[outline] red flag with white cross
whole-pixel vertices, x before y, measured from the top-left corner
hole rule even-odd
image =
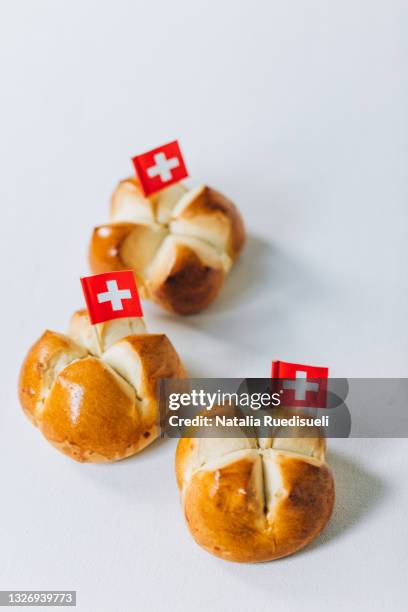
[[[95,324],[117,318],[132,317],[142,317],[143,314],[135,281],[133,271],[114,271],[81,278],[81,282],[91,323]]]
[[[297,364],[280,361],[273,361],[271,376],[277,381],[274,387],[281,397],[281,406],[286,406],[316,408],[326,408],[327,398],[328,368]]]
[[[173,141],[145,153],[135,156],[132,159],[137,175],[145,196],[152,194],[179,181],[188,176],[188,174],[182,154],[179,145],[177,141]]]

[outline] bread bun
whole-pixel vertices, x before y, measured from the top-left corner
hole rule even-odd
[[[215,299],[229,270],[243,247],[245,235],[243,222],[235,205],[220,193],[204,185],[189,191],[180,182],[148,197],[143,195],[137,179],[130,178],[120,182],[112,197],[110,223],[95,228],[91,239],[89,256],[91,269],[94,273],[133,268],[140,295],[157,303],[168,310],[181,314],[191,314],[201,311]]]
[[[259,562],[271,560],[291,554],[303,547],[319,534],[326,524],[331,514],[334,500],[334,484],[330,469],[325,462],[325,440],[320,438],[224,438],[184,438],[179,441],[176,456],[176,474],[186,520],[192,535],[198,544],[211,553],[228,561],[243,562]]]
[[[162,334],[148,334],[141,318],[116,319],[96,326],[91,325],[86,311],[78,311],[72,317],[68,335],[46,330],[29,351],[20,371],[19,392],[22,407],[32,422],[56,448],[78,461],[97,462],[115,461],[136,454],[157,437],[159,416],[155,385],[159,378],[182,378],[186,374],[178,355],[168,338]]]

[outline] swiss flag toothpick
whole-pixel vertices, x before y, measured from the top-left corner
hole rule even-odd
[[[327,392],[328,368],[297,364],[280,361],[272,361],[272,379],[279,379],[277,382],[277,390],[281,395],[281,405],[285,406],[319,408],[326,408],[327,400]]]
[[[125,317],[142,317],[143,314],[134,277],[133,271],[115,271],[81,278],[81,282],[87,306],[90,319],[92,324],[101,323],[108,320]]]
[[[132,158],[133,163],[139,180],[145,195],[147,196],[183,179],[188,176],[188,174],[179,145],[177,141],[173,141],[145,153]]]

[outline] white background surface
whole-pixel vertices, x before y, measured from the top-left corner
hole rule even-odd
[[[145,313],[150,330],[167,332],[194,376],[268,376],[272,357],[329,366],[333,376],[407,376],[408,285],[404,262],[407,256],[408,143],[407,134],[407,2],[347,0],[223,1],[51,1],[2,2],[0,20],[1,111],[0,117],[1,221],[2,407],[0,413],[0,589],[77,589],[79,610],[88,612],[266,610],[406,610],[408,469],[407,440],[347,440],[332,442],[329,456],[337,481],[337,504],[332,522],[324,534],[303,553],[277,562],[253,566],[227,564],[199,550],[187,533],[180,510],[173,472],[174,441],[159,443],[133,459],[109,466],[78,465],[51,448],[23,416],[16,399],[16,379],[23,354],[45,328],[64,331],[71,312],[83,304],[78,277],[87,272],[86,248],[92,226],[107,220],[108,199],[116,181],[131,172],[130,156],[177,137],[182,145],[193,185],[204,180],[228,194],[242,208],[249,234],[247,248],[216,303],[202,315],[181,320],[146,304]]]

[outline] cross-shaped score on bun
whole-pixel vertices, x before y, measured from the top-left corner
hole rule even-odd
[[[218,191],[203,185],[191,190],[178,183],[148,197],[144,196],[137,179],[131,178],[120,182],[112,198],[110,223],[95,228],[91,241],[89,254],[91,269],[95,274],[114,270],[133,269],[141,297],[149,299],[178,314],[193,314],[206,308],[217,296],[228,273],[243,247],[245,236],[243,221],[235,205]]]
[[[159,412],[156,394],[156,383],[159,378],[184,378],[186,374],[178,354],[165,334],[148,334],[142,318],[122,318],[91,326],[86,310],[81,310],[73,315],[67,335],[47,330],[29,351],[21,369],[19,384],[20,401],[28,417],[55,447],[78,461],[102,462],[119,460],[137,453],[154,440],[158,435]]]
[[[257,562],[268,561],[292,554],[306,545],[320,533],[330,518],[334,501],[334,483],[330,469],[325,461],[325,442],[323,438],[247,438],[243,434],[243,438],[184,438],[179,441],[176,456],[176,474],[187,524],[196,542],[207,551],[228,561],[243,562]]]

